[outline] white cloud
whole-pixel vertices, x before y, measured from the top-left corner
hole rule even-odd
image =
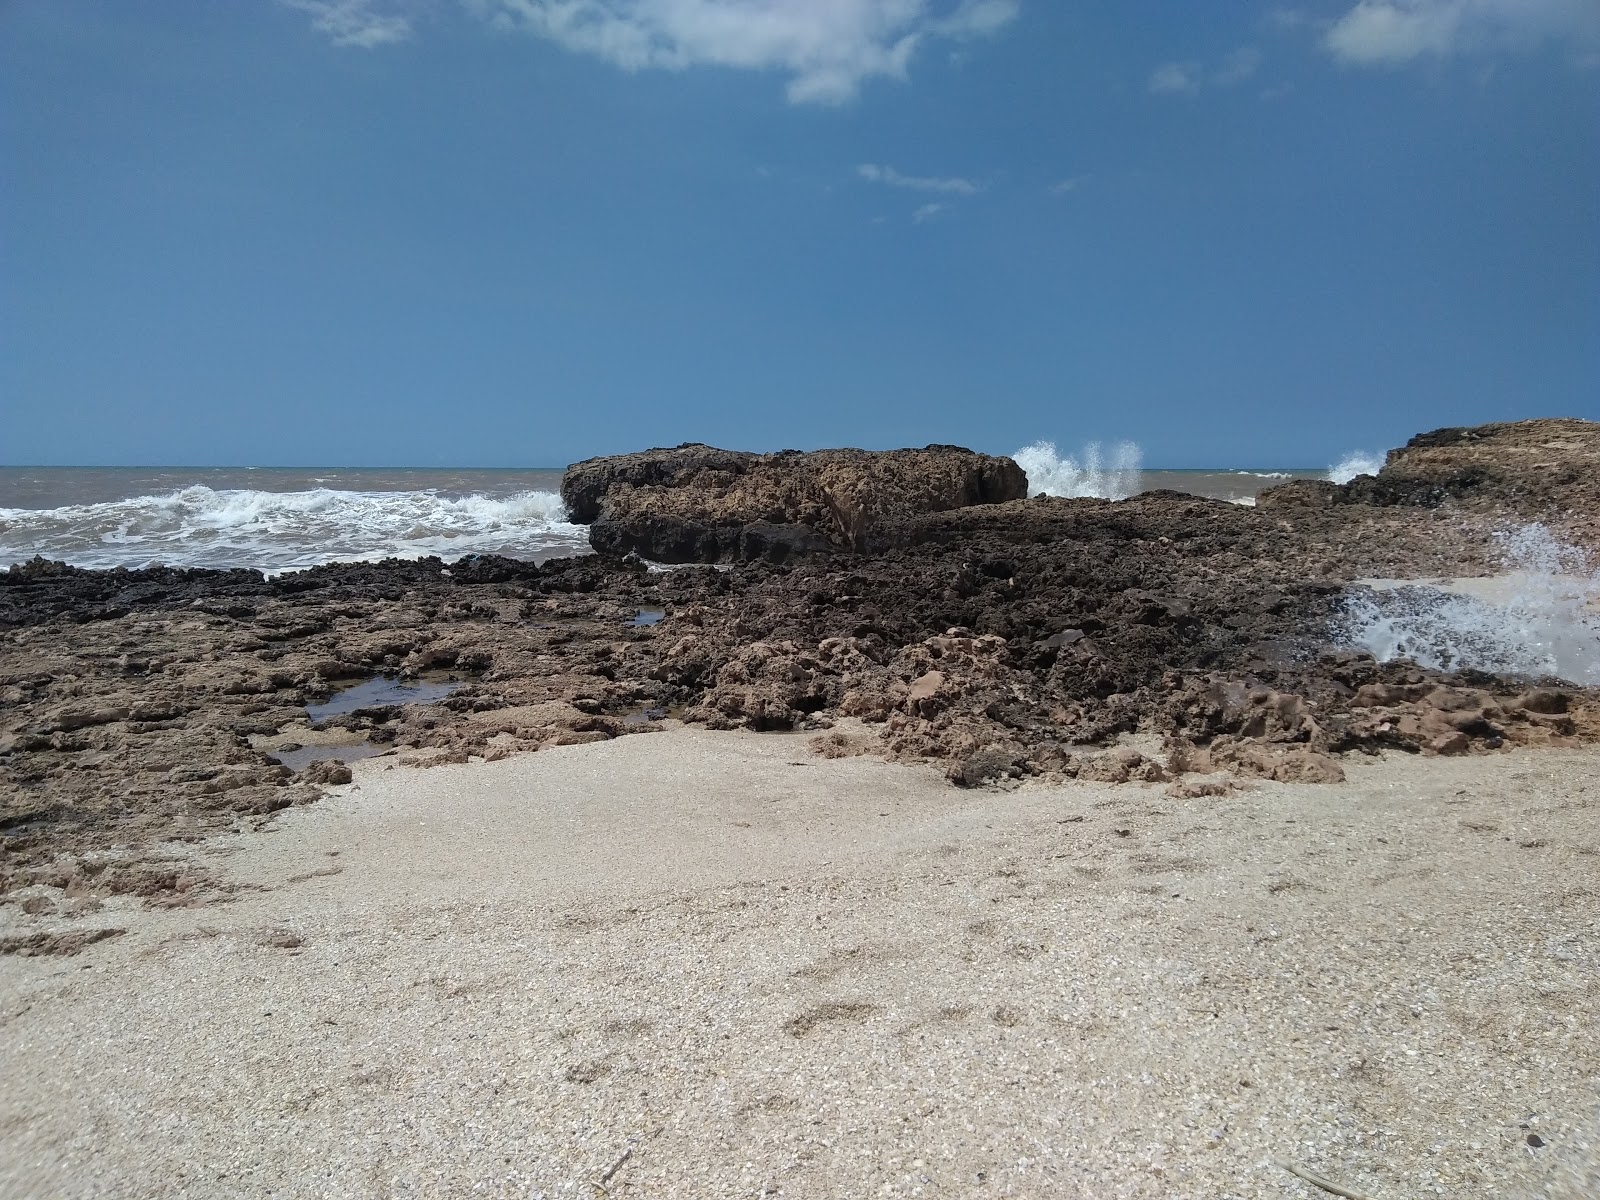
[[[1262,62],[1262,53],[1254,47],[1246,46],[1234,51],[1225,57],[1221,66],[1213,75],[1213,82],[1222,86],[1231,86],[1244,82],[1254,75]]]
[[[911,216],[914,223],[920,224],[932,219],[946,210],[948,206],[942,203],[929,203],[917,209]]]
[[[1531,46],[1549,40],[1571,41],[1581,48],[1600,45],[1600,5],[1593,0],[1362,0],[1329,27],[1324,44],[1333,57],[1347,63],[1363,65],[1398,65],[1427,55],[1446,57],[1460,53]]]
[[[969,196],[977,193],[982,189],[970,180],[958,177],[924,177],[904,175],[892,167],[873,164],[861,164],[857,169],[857,175],[866,180],[887,185],[921,191]]]
[[[1076,176],[1060,180],[1048,188],[1051,195],[1064,195],[1075,190],[1083,182],[1084,176]]]
[[[1187,63],[1171,62],[1158,66],[1151,74],[1148,85],[1151,92],[1158,93],[1191,93],[1199,90],[1199,64],[1191,62]]]
[[[404,41],[412,35],[410,20],[404,15],[376,11],[374,0],[281,0],[286,6],[312,14],[312,28],[328,37],[335,45],[368,48]]]
[[[1269,11],[1264,18],[1266,28],[1275,32],[1285,33],[1297,31],[1312,22],[1312,18],[1300,9],[1275,9]]]
[[[1263,61],[1263,54],[1254,46],[1244,46],[1226,55],[1215,70],[1208,70],[1198,61],[1170,62],[1162,64],[1153,71],[1148,82],[1149,91],[1158,94],[1195,94],[1208,85],[1227,87],[1243,83],[1254,75]]]
[[[913,54],[928,39],[960,40],[993,35],[1016,17],[1021,0],[886,0],[463,0],[496,24],[548,39],[572,51],[593,55],[627,70],[658,68],[679,70],[701,64],[753,70],[776,70],[789,74],[788,95],[793,102],[843,103],[853,98],[865,80],[881,76],[903,80]]]

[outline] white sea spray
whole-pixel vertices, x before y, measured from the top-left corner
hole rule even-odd
[[[1368,451],[1357,450],[1347,454],[1328,469],[1328,479],[1334,483],[1343,485],[1362,475],[1377,475],[1385,465],[1385,456]]]
[[[351,491],[322,488],[289,492],[212,488],[194,485],[167,493],[47,509],[0,508],[0,567],[38,555],[89,568],[136,567],[149,565],[243,567],[279,572],[330,562],[496,553],[520,557],[586,550],[586,529],[568,524],[559,494],[531,490],[506,496],[448,495],[432,489],[404,491]]]
[[[1059,497],[1125,499],[1141,491],[1142,451],[1137,444],[1127,441],[1118,442],[1106,453],[1099,442],[1088,443],[1079,457],[1059,456],[1055,442],[1039,441],[1015,452],[1012,457],[1028,476],[1030,496],[1047,495]]]
[[[1600,686],[1600,565],[1580,549],[1560,542],[1543,524],[1532,524],[1497,535],[1506,573],[1489,580],[1457,580],[1448,585],[1397,582],[1383,587],[1355,589],[1349,594],[1339,633],[1346,644],[1369,652],[1380,661],[1407,659],[1432,670],[1472,669],[1509,677],[1554,677],[1579,685]]]

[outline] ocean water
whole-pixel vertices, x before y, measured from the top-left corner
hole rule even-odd
[[[556,469],[465,469],[19,468],[0,468],[0,569],[39,556],[89,568],[135,568],[159,564],[218,568],[241,567],[279,573],[331,562],[495,553],[535,561],[588,552],[587,528],[567,523],[558,493],[563,472]],[[1326,477],[1318,470],[1143,470],[1138,446],[1125,442],[1105,450],[1093,445],[1063,456],[1046,441],[1017,452],[1035,493],[1118,499],[1160,487],[1250,505],[1261,490],[1289,479]]]
[[[1553,677],[1584,686],[1600,686],[1600,560],[1576,547],[1561,542],[1546,526],[1534,523],[1497,534],[1502,573],[1490,578],[1428,581],[1376,580],[1350,592],[1337,634],[1349,646],[1367,651],[1380,661],[1403,659],[1437,670],[1473,669],[1504,676],[1534,678]]]
[[[356,470],[0,468],[0,567],[39,555],[91,569],[156,565],[254,568],[277,574],[329,562],[495,553],[535,561],[588,551],[587,529],[567,523],[559,492],[560,470]]]
[[[1077,451],[1062,454],[1054,442],[1038,441],[1016,451],[1011,455],[1029,477],[1030,494],[1062,497],[1123,499],[1148,491],[1166,489],[1252,506],[1261,491],[1293,479],[1331,479],[1333,471],[1305,468],[1144,469],[1141,448],[1132,441],[1120,441],[1108,447],[1094,441]]]

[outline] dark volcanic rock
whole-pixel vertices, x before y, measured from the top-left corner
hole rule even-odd
[[[897,523],[922,514],[1019,499],[1027,494],[1027,477],[1013,461],[946,445],[879,453],[848,449],[756,455],[690,445],[575,464],[564,479],[563,496],[573,520],[591,523],[591,544],[604,555],[633,553],[664,562],[781,561],[837,548],[862,551],[892,542]]]

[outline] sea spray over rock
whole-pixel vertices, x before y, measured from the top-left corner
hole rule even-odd
[[[1491,579],[1459,580],[1447,586],[1393,582],[1354,591],[1348,600],[1340,634],[1349,645],[1367,651],[1380,661],[1408,659],[1427,669],[1452,671],[1470,669],[1511,677],[1555,677],[1579,685],[1600,686],[1600,571],[1583,551],[1559,541],[1543,524],[1533,524],[1497,535],[1507,573]]]
[[[1059,456],[1054,442],[1040,441],[1015,452],[1012,457],[1028,476],[1030,495],[1047,495],[1059,497],[1125,499],[1141,491],[1142,452],[1138,444],[1128,441],[1117,442],[1106,456],[1099,442],[1091,442],[1084,449],[1080,458]]]
[[[1341,485],[1348,484],[1360,475],[1377,475],[1385,465],[1385,455],[1361,450],[1350,452],[1329,468],[1327,477],[1331,482]]]
[[[432,489],[404,491],[350,491],[321,488],[289,492],[212,488],[196,484],[170,493],[136,496],[116,501],[41,509],[0,508],[0,567],[38,555],[89,568],[135,567],[160,563],[173,566],[242,567],[278,572],[330,562],[496,553],[531,558],[586,550],[584,530],[566,523],[561,497],[549,491],[528,491],[497,497],[475,494],[451,496]]]

